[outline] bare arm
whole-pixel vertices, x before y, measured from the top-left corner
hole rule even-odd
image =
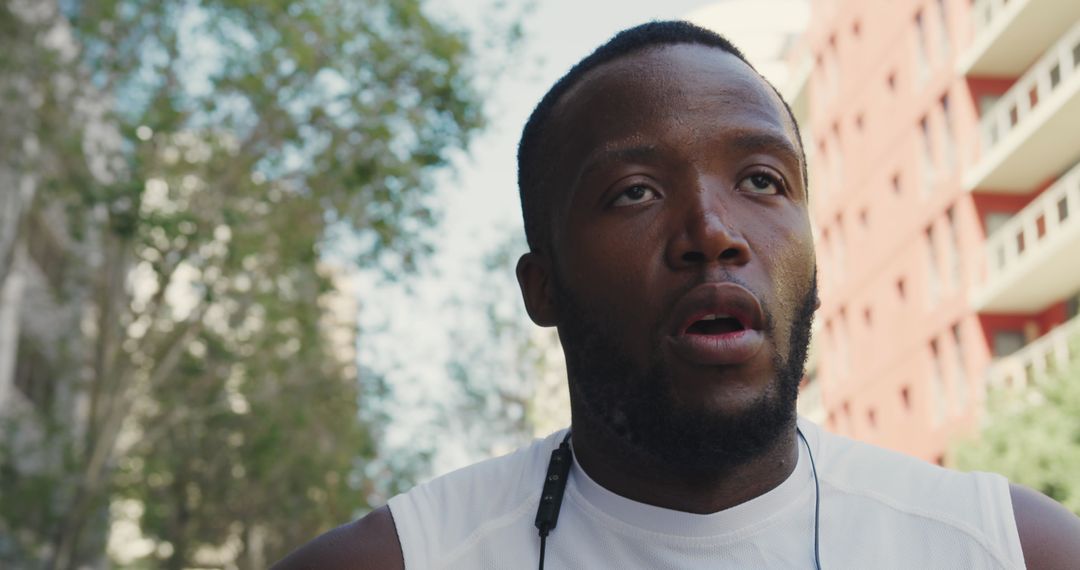
[[[392,515],[388,507],[382,506],[361,519],[329,531],[296,550],[272,567],[272,570],[364,570],[371,569],[404,570],[403,556]]]
[[[1032,489],[1016,484],[1011,484],[1011,494],[1015,518],[1026,565],[1031,569],[1061,569],[1076,568],[1080,560],[1080,519],[1055,501]]]

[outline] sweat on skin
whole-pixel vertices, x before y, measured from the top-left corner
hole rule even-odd
[[[567,357],[575,459],[592,480],[622,498],[686,513],[716,513],[748,502],[777,488],[796,466],[795,400],[817,299],[814,258],[801,149],[795,127],[775,91],[738,57],[714,46],[677,42],[631,51],[586,71],[557,102],[544,135],[546,223],[543,244],[521,257],[517,273],[529,315],[539,325],[557,327]],[[331,531],[289,556],[277,568],[404,568],[402,547],[391,511],[384,506],[360,520]],[[1063,568],[1080,558],[1080,520],[1040,494],[1013,485],[1011,499],[1024,558],[1029,567]],[[697,324],[722,313],[727,323]]]

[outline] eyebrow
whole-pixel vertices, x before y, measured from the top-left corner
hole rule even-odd
[[[797,169],[801,169],[800,153],[788,137],[774,132],[757,130],[746,130],[737,132],[725,139],[725,145],[742,152],[766,152],[781,155],[788,159],[792,160]]]
[[[656,145],[646,144],[619,148],[604,148],[596,150],[588,156],[578,174],[576,182],[585,178],[594,171],[606,165],[630,162],[655,162],[662,153]]]
[[[765,152],[778,155],[792,163],[800,180],[802,167],[800,154],[788,136],[778,133],[765,130],[739,130],[724,136],[723,146],[728,150],[744,153]],[[596,150],[587,157],[575,180],[575,185],[594,171],[606,165],[630,162],[655,162],[664,154],[656,144],[641,144],[619,148],[604,148]]]

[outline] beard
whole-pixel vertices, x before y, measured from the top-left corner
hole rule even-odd
[[[782,355],[776,345],[774,316],[765,308],[765,334],[774,340],[771,361],[775,375],[764,392],[744,409],[732,414],[690,405],[676,400],[672,376],[657,341],[644,369],[634,366],[635,359],[622,348],[611,333],[583,303],[578,303],[556,278],[556,296],[565,317],[559,329],[566,359],[574,412],[587,416],[580,419],[602,431],[608,440],[620,442],[642,460],[663,465],[689,478],[697,478],[725,471],[766,453],[795,426],[797,390],[804,372],[817,298],[816,274],[792,314],[787,353]],[[728,276],[730,280],[752,290],[743,283]]]

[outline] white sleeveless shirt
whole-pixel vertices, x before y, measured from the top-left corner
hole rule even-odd
[[[874,568],[1024,568],[1024,564],[1007,481],[998,474],[953,472],[903,455],[827,433],[805,419],[798,422],[815,460],[820,486],[820,558],[823,569]],[[806,447],[799,439],[800,456],[792,474],[776,488],[752,500],[717,513],[701,515],[655,507],[624,498],[595,483],[574,461],[556,528],[547,538],[546,569],[581,568],[672,568],[814,568],[814,483]],[[452,568],[469,569],[531,568],[538,564],[539,540],[534,520],[550,454],[564,438],[565,429],[506,456],[488,460],[425,483],[389,500],[407,570]]]

